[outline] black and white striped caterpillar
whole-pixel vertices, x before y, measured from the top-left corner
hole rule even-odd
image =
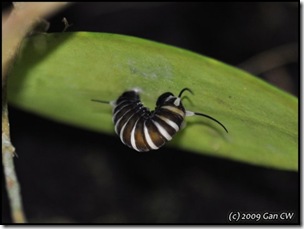
[[[156,150],[163,146],[166,142],[171,140],[174,135],[180,130],[186,116],[190,116],[197,115],[206,117],[216,122],[223,127],[228,134],[228,131],[224,125],[212,117],[205,114],[185,110],[181,100],[182,93],[188,90],[191,94],[192,92],[189,88],[183,88],[177,97],[170,92],[163,93],[157,100],[155,110],[151,111],[142,104],[139,95],[139,90],[135,89],[125,92],[115,101],[104,101],[92,99],[92,101],[97,102],[110,104],[113,108],[113,122],[115,126],[115,131],[117,135],[119,135],[122,142],[129,147],[137,151],[141,152],[145,151]]]

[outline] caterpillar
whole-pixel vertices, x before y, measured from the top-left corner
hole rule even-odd
[[[96,102],[110,104],[113,108],[113,117],[112,119],[115,126],[115,132],[121,138],[122,143],[135,150],[140,152],[144,152],[152,150],[156,150],[163,146],[166,142],[170,141],[175,134],[180,130],[184,121],[185,117],[197,115],[205,117],[218,123],[228,134],[228,131],[223,124],[211,116],[201,113],[189,111],[184,108],[181,100],[182,94],[186,91],[193,93],[189,88],[183,88],[177,96],[170,92],[166,92],[159,96],[156,103],[156,107],[154,111],[151,111],[140,102],[139,89],[133,89],[122,93],[116,101],[106,101],[91,99],[91,101]]]

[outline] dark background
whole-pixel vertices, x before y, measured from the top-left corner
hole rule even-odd
[[[53,122],[25,112],[9,107],[12,141],[16,148],[19,157],[14,160],[21,187],[25,211],[30,223],[129,223],[152,224],[156,223],[209,224],[228,224],[228,214],[232,211],[252,213],[274,213],[289,212],[295,214],[291,221],[259,221],[259,223],[299,223],[299,173],[275,170],[223,159],[195,154],[166,147],[149,153],[138,153],[124,146],[116,136],[104,135]],[[298,39],[299,33],[299,3],[84,3],[71,6],[50,19],[51,25],[49,32],[59,32],[63,30],[62,18],[66,17],[72,25],[67,31],[97,31],[131,35],[165,43],[190,50],[248,70],[254,74],[296,96],[299,95]],[[2,223],[11,223],[6,192],[2,181]],[[240,223],[256,223],[252,219]],[[2,3],[3,9],[8,7],[9,3]]]

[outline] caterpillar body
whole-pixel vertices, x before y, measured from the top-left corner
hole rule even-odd
[[[125,92],[115,101],[105,101],[92,99],[92,101],[97,102],[110,104],[113,108],[113,117],[112,119],[115,126],[115,131],[123,143],[124,144],[133,149],[140,152],[144,152],[152,150],[156,150],[163,146],[166,142],[170,141],[175,134],[180,130],[186,116],[190,116],[197,115],[206,117],[216,122],[223,127],[223,128],[228,134],[228,131],[224,125],[212,117],[205,114],[186,110],[183,105],[181,99],[182,93],[186,91],[193,92],[188,88],[183,88],[177,97],[170,92],[166,92],[159,96],[156,103],[156,107],[154,111],[151,111],[146,107],[142,103],[139,96],[139,90],[135,89]]]

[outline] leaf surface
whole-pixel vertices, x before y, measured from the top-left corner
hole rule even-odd
[[[74,33],[44,34],[34,36],[27,39],[14,66],[9,77],[9,100],[13,105],[55,120],[81,127],[114,135],[114,127],[112,121],[112,108],[106,104],[95,103],[89,100],[94,99],[110,101],[116,100],[124,91],[136,87],[142,89],[141,98],[144,104],[153,111],[156,100],[161,93],[169,91],[177,95],[183,87],[189,87],[195,95],[185,92],[183,102],[186,109],[207,114],[215,118],[225,125],[229,131],[228,135],[216,122],[199,116],[186,117],[187,127],[180,131],[168,145],[169,146],[194,152],[237,160],[257,165],[296,171],[298,167],[298,99],[274,87],[243,71],[215,60],[189,51],[142,39],[120,35],[100,33],[78,32]]]

